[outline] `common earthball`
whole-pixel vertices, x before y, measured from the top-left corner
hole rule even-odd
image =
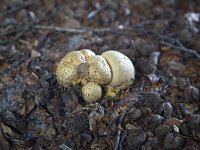
[[[130,59],[125,55],[119,52],[115,51],[107,51],[102,54],[102,56],[105,58],[109,65],[111,69],[112,74],[112,78],[110,82],[109,81],[108,86],[114,87],[118,89],[125,89],[129,87],[132,84],[135,77],[135,69]]]
[[[85,101],[91,103],[89,102],[94,102],[100,99],[102,95],[102,87],[96,83],[92,82],[89,82],[85,84],[82,88],[82,94]]]
[[[77,67],[81,64],[86,62],[85,60],[85,56],[79,51],[72,51],[74,52],[70,52],[64,56],[64,57],[59,63],[56,70],[56,74],[58,82],[65,87],[68,87],[69,85],[76,84],[78,80]]]
[[[57,67],[56,74],[58,82],[65,87],[67,87],[70,85],[74,85],[78,84],[82,86],[82,90],[81,90],[83,98],[88,102],[93,102],[98,100],[102,97],[103,93],[102,87],[108,96],[115,97],[118,93],[118,92],[128,88],[132,84],[135,77],[135,69],[130,59],[125,55],[117,51],[110,50],[105,52],[101,55],[96,55],[93,51],[86,49],[82,49],[84,50],[70,52],[61,60]]]

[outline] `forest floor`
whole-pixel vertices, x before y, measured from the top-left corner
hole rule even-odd
[[[200,149],[200,36],[200,5],[198,1],[176,0],[118,0],[114,1],[108,0],[80,0],[67,1],[45,0],[2,0],[0,6],[0,126],[0,149],[5,150],[11,149],[16,150],[68,150],[73,149],[86,150],[90,149],[97,150],[103,149],[108,150],[140,149],[144,150],[159,149],[171,150],[170,149],[196,150]],[[55,70],[58,63],[67,52],[84,48],[93,50],[97,54],[110,50],[120,51],[130,58],[136,68],[136,76],[133,84],[116,99],[104,97],[95,103],[88,104],[83,100],[78,87],[64,88],[58,84],[55,75]]]

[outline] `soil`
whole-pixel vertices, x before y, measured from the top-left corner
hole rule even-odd
[[[170,149],[196,150],[200,149],[200,42],[200,5],[199,1],[190,0],[118,0],[114,1],[108,0],[99,1],[95,0],[70,1],[60,0],[2,0],[0,6],[0,126],[0,150],[69,150],[73,149],[86,150],[112,149],[117,150],[139,149],[144,150],[159,149],[172,150]],[[87,48],[98,54],[108,50],[114,50],[122,52],[130,58],[136,68],[136,76],[133,84],[125,91],[115,98],[104,97],[95,103],[88,104],[82,98],[79,86],[64,88],[56,81],[55,70],[58,63],[67,52]]]

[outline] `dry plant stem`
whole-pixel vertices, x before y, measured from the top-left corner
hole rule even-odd
[[[126,110],[123,112],[122,113],[119,119],[117,132],[115,140],[115,145],[114,150],[118,150],[119,148],[119,146],[121,134],[122,130],[121,132],[121,128],[118,127],[121,126],[121,125],[126,113],[127,113],[127,110]]]
[[[100,28],[90,29],[92,30],[88,29],[81,29],[69,28],[65,28],[54,26],[37,25],[33,26],[33,28],[37,29],[52,30],[60,32],[76,33],[82,33],[91,32],[89,31],[97,33],[104,32],[110,32],[114,30],[107,28]]]
[[[115,139],[115,145],[114,150],[118,150],[120,146],[121,132],[122,132],[121,128],[120,128],[125,116],[130,109],[134,106],[138,104],[139,100],[135,102],[131,102],[133,103],[129,105],[120,115],[119,120],[117,125],[118,127]]]
[[[65,28],[56,26],[48,25],[50,26],[46,25],[34,25],[33,24],[32,29],[52,30],[50,31],[52,31],[68,33],[78,33],[82,34],[87,33],[115,33],[119,34],[134,35],[136,36],[141,35],[148,34],[152,33],[150,31],[143,28],[140,29],[136,28],[137,29],[131,28],[126,28],[122,29],[114,28],[90,28],[92,29],[88,28]]]
[[[123,150],[123,149],[122,145],[127,135],[127,133],[125,133],[122,137],[120,141],[119,150]]]
[[[104,4],[102,6],[98,7],[96,7],[96,9],[89,13],[87,17],[89,19],[91,19],[97,15],[97,14],[108,6],[109,6],[109,0],[106,0]]]
[[[165,41],[161,41],[160,43],[162,44],[170,47],[176,49],[186,52],[190,53],[194,55],[199,59],[200,59],[200,54],[197,53],[196,50],[190,49],[187,48],[183,46],[183,45],[180,41],[176,40],[174,41],[176,42],[178,46],[177,46]]]

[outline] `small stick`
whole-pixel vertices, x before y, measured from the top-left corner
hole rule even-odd
[[[37,29],[52,30],[60,32],[64,32],[75,33],[86,33],[91,31],[92,32],[100,33],[101,32],[109,32],[113,31],[112,29],[108,28],[100,28],[90,29],[92,30],[88,29],[86,29],[80,28],[82,29],[69,28],[65,28],[54,26],[37,25],[33,26],[33,28]]]
[[[127,108],[121,115],[119,119],[118,125],[118,128],[115,140],[115,145],[114,150],[118,150],[119,145],[120,141],[121,132],[121,128],[119,128],[120,125],[121,127],[121,125],[126,113],[127,113]]]
[[[139,104],[144,102],[141,100],[136,100],[138,101],[134,102],[127,107],[120,115],[118,123],[118,127],[117,132],[115,139],[115,143],[114,150],[118,150],[119,148],[120,140],[121,136],[121,132],[122,132],[121,128],[120,128],[125,116],[130,109],[134,106],[141,105]]]
[[[176,46],[168,42],[162,41],[160,43],[167,46],[180,50],[186,52],[190,53],[194,55],[199,59],[200,59],[200,54],[196,52],[197,51],[193,49],[189,49],[183,46],[180,41],[176,40],[174,41],[179,45],[177,46]]]

